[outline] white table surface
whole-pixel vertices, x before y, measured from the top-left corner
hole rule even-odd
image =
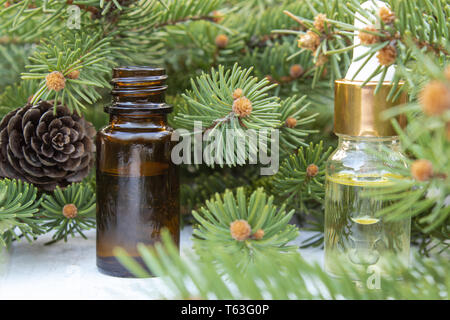
[[[0,299],[151,299],[170,298],[170,293],[160,278],[139,279],[117,278],[104,275],[97,271],[95,257],[95,229],[86,233],[89,239],[85,240],[81,237],[69,238],[67,243],[62,241],[48,246],[43,245],[50,240],[50,235],[44,235],[31,244],[24,240],[12,244],[9,255],[0,257]],[[299,250],[308,261],[322,261],[323,251],[317,248],[308,248]],[[181,254],[187,250],[191,250],[191,227],[186,227],[181,233]],[[298,244],[313,234],[309,232],[302,231],[294,243]]]

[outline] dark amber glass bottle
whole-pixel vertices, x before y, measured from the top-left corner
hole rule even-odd
[[[179,241],[179,186],[177,169],[171,161],[172,144],[171,139],[172,130],[167,124],[167,114],[171,112],[172,107],[164,103],[165,81],[167,77],[163,68],[143,67],[120,67],[113,70],[112,89],[113,103],[104,109],[110,114],[110,124],[97,133],[97,266],[102,273],[122,277],[132,276],[116,259],[113,252],[115,247],[120,247],[142,264],[136,247],[139,242],[149,246],[160,240],[160,233],[163,228],[168,229],[177,245]]]

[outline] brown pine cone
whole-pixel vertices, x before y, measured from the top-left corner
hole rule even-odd
[[[93,164],[95,147],[93,142],[93,138],[96,132],[92,124],[75,113],[71,113],[67,107],[60,104],[56,106],[56,114],[54,114],[53,101],[40,101],[36,106],[28,104],[21,108],[9,112],[0,123],[0,176],[17,179],[32,183],[42,190],[51,191],[57,186],[64,187],[73,182],[78,182],[87,176]]]

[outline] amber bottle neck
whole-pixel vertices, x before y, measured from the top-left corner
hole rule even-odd
[[[129,66],[127,67],[119,67],[113,69],[113,77],[111,83],[113,86],[112,93],[113,100],[110,106],[105,107],[105,111],[112,115],[137,113],[135,115],[150,114],[157,114],[168,113],[172,111],[172,107],[166,104],[164,98],[167,87],[165,83],[167,76],[164,69],[160,68],[141,66]]]
[[[151,113],[135,114],[128,114],[121,113],[117,114],[110,114],[110,124],[113,125],[136,124],[152,124],[157,125],[162,127],[167,125],[167,114],[155,114]]]

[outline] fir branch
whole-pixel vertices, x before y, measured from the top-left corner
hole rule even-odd
[[[30,243],[33,238],[42,233],[41,228],[38,223],[37,216],[41,200],[37,195],[37,190],[33,185],[17,180],[2,179],[0,182],[0,247],[4,246],[8,247],[13,240],[18,240],[24,236]]]
[[[269,96],[267,92],[275,86],[269,84],[266,79],[259,81],[254,77],[250,76],[251,69],[243,69],[235,64],[233,69],[225,71],[225,67],[219,66],[218,71],[212,69],[210,75],[204,74],[191,83],[193,89],[187,92],[183,96],[187,103],[187,108],[178,110],[172,121],[177,128],[184,128],[193,131],[196,122],[200,123],[208,138],[205,140],[213,139],[225,141],[229,128],[239,137],[244,135],[247,129],[277,128],[280,124],[280,118],[278,98]],[[226,157],[226,164],[230,166],[235,165],[241,161],[245,161],[254,150],[258,150],[257,142],[250,138],[243,151],[236,147],[232,155],[226,143],[218,143],[220,150],[209,150],[215,153],[210,159],[216,159],[216,155],[220,154]],[[238,89],[241,91],[238,98],[233,99],[233,93]],[[214,165],[210,160],[207,165]],[[234,107],[237,102],[239,107]]]
[[[98,35],[91,36],[84,33],[75,32],[69,31],[60,35],[55,43],[49,39],[41,44],[30,58],[32,64],[26,66],[30,71],[22,74],[22,79],[34,81],[39,81],[39,90],[34,93],[31,103],[35,103],[41,99],[48,100],[53,98],[56,102],[59,98],[62,104],[66,103],[70,110],[75,110],[81,115],[80,107],[82,109],[86,108],[85,103],[92,104],[101,97],[94,88],[106,88],[110,86],[106,79],[110,73],[110,67],[115,64],[109,59],[111,38],[106,37],[100,40]],[[53,71],[62,75],[57,87],[50,85],[48,78]]]
[[[440,10],[436,13],[435,8],[445,8],[444,0],[419,1],[413,6],[406,2],[389,1],[389,7],[392,12],[385,22],[378,12],[371,12],[361,7],[358,1],[354,0],[350,1],[348,5],[343,5],[340,1],[332,0],[323,2],[313,1],[309,6],[315,14],[314,22],[309,15],[300,17],[288,12],[289,16],[306,28],[311,38],[317,38],[317,43],[312,44],[308,37],[300,36],[299,46],[312,52],[313,59],[319,68],[326,59],[332,73],[331,79],[342,78],[342,72],[342,58],[346,70],[349,64],[349,52],[356,46],[351,44],[353,35],[369,34],[373,36],[372,44],[358,44],[368,46],[369,50],[362,57],[353,57],[354,61],[364,58],[363,67],[375,53],[382,64],[377,72],[367,76],[363,84],[369,81],[376,75],[381,72],[380,83],[384,81],[384,76],[389,65],[395,62],[399,67],[405,67],[416,58],[410,54],[408,42],[411,41],[420,47],[430,51],[438,56],[449,55],[448,37],[449,31],[448,19],[446,10]],[[376,25],[375,31],[364,29],[354,28],[352,19],[357,13],[362,16],[367,26]],[[390,52],[395,52],[395,56],[388,58],[394,61],[383,60],[384,50],[388,45]],[[320,14],[324,14],[323,26],[319,30],[316,24]],[[397,85],[401,78],[397,77],[393,80]],[[313,86],[317,83],[314,78]]]
[[[259,81],[254,77],[250,76],[251,69],[243,69],[235,64],[233,69],[225,71],[224,67],[219,67],[218,71],[211,69],[211,75],[204,74],[196,79],[196,82],[192,81],[193,90],[187,92],[183,96],[189,105],[190,109],[188,114],[180,113],[173,118],[178,127],[192,129],[196,120],[201,120],[205,128],[227,126],[228,123],[236,123],[238,127],[242,127],[238,120],[238,116],[232,111],[233,99],[233,92],[237,89],[243,89],[242,95],[248,98],[252,104],[252,111],[249,116],[241,119],[243,125],[247,128],[253,128],[258,129],[266,127],[275,127],[279,124],[279,120],[271,120],[278,117],[278,113],[275,109],[279,107],[276,97],[268,97],[267,91],[275,86],[267,86],[268,81],[264,79]]]
[[[308,202],[312,201],[318,203],[322,203],[324,196],[325,168],[325,162],[333,149],[330,148],[324,152],[323,147],[323,142],[316,145],[311,144],[305,148],[301,146],[297,153],[289,156],[282,164],[278,172],[274,177],[272,183],[272,188],[279,196],[278,200],[287,204],[288,208],[292,208],[301,213],[308,213]]]
[[[221,196],[217,195],[206,203],[199,211],[193,211],[192,214],[199,224],[193,231],[194,239],[194,247],[199,254],[207,248],[204,246],[221,246],[228,254],[237,255],[241,258],[235,263],[244,269],[254,262],[257,256],[274,254],[274,251],[285,252],[293,252],[298,248],[287,244],[298,236],[297,227],[288,224],[294,212],[286,213],[284,205],[279,209],[273,205],[274,197],[269,197],[264,193],[262,188],[257,189],[247,200],[243,188],[237,188],[235,197],[229,189]]]
[[[52,194],[45,195],[41,205],[42,209],[43,221],[42,227],[48,231],[55,231],[49,244],[62,240],[66,242],[69,235],[73,237],[78,234],[85,238],[84,231],[94,228],[96,227],[95,219],[96,197],[89,185],[81,183],[72,184],[63,190],[58,186]]]
[[[298,99],[295,95],[281,102],[281,120],[283,124],[280,128],[281,132],[280,137],[280,143],[281,159],[291,154],[297,150],[299,146],[309,146],[305,143],[305,139],[312,133],[316,133],[318,130],[309,130],[304,127],[314,121],[318,113],[316,113],[309,115],[305,115],[311,103],[306,102],[307,96],[303,96]]]

